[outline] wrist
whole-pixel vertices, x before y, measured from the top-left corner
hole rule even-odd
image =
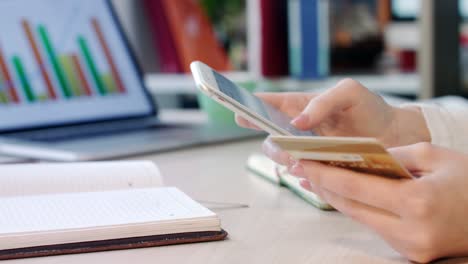
[[[421,108],[417,106],[404,106],[402,107],[394,107],[394,122],[392,132],[393,130],[394,138],[396,139],[394,143],[397,146],[402,146],[409,145],[422,142],[431,142],[431,136],[423,113]]]

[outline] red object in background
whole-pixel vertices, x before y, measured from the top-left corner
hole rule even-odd
[[[213,26],[197,1],[191,0],[160,0],[165,11],[170,30],[173,37],[179,60],[180,65],[184,72],[190,72],[190,62],[197,60],[202,61],[218,71],[230,71],[232,68],[227,53],[218,40],[214,31]]]
[[[261,49],[261,72],[263,76],[270,77],[284,76],[289,74],[288,49],[288,24],[287,1],[281,0],[261,0],[260,4],[261,16],[261,36],[262,40]]]
[[[462,33],[461,37],[460,38],[460,43],[462,47],[467,47],[468,45],[468,35]]]
[[[160,68],[161,72],[166,73],[179,73],[183,72],[176,47],[174,38],[170,29],[168,19],[161,0],[145,0],[144,5],[148,18],[150,22],[150,26],[153,32],[153,41],[159,56]]]
[[[400,52],[399,50],[399,55],[400,67],[401,71],[406,72],[415,72],[417,68],[417,52],[413,50],[401,50]]]

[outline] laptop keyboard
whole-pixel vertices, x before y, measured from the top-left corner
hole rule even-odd
[[[144,121],[140,120],[136,121],[125,121],[106,123],[74,126],[58,128],[30,131],[4,135],[6,137],[30,141],[51,142],[55,142],[67,140],[79,139],[102,136],[144,131],[145,130],[155,130],[180,128],[181,126],[170,125],[153,122]]]

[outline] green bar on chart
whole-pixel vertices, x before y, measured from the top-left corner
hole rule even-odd
[[[89,70],[90,71],[96,86],[98,90],[101,95],[105,95],[109,92],[106,89],[104,84],[101,79],[94,59],[92,55],[86,40],[84,37],[80,36],[78,39],[78,42],[82,53],[84,57]]]
[[[117,86],[117,85],[113,76],[111,73],[109,73],[101,75],[101,78],[106,88],[109,93],[117,93],[119,92]]]
[[[34,93],[33,93],[31,85],[26,75],[26,72],[23,64],[21,60],[18,56],[14,56],[13,59],[13,64],[18,75],[18,77],[20,81],[27,99],[30,102],[34,102],[36,99]]]
[[[47,31],[45,27],[41,25],[38,28],[39,33],[42,43],[45,48],[47,52],[48,57],[53,67],[56,76],[60,84],[61,89],[65,97],[68,98],[72,97],[72,93],[67,82],[65,75],[58,59]]]
[[[2,90],[1,92],[0,90],[0,104],[7,104],[9,103],[9,99],[5,91],[6,90]]]
[[[64,72],[72,91],[75,96],[81,96],[82,94],[80,82],[77,74],[75,71],[73,61],[71,56],[64,55],[59,57],[60,61],[60,62],[63,68]]]

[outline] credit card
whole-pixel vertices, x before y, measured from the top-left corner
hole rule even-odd
[[[283,136],[271,136],[272,141],[297,160],[313,160],[331,166],[338,167],[364,173],[399,179],[402,178],[413,178],[410,172],[399,163],[386,149],[378,140],[371,138],[324,137],[305,137]]]

